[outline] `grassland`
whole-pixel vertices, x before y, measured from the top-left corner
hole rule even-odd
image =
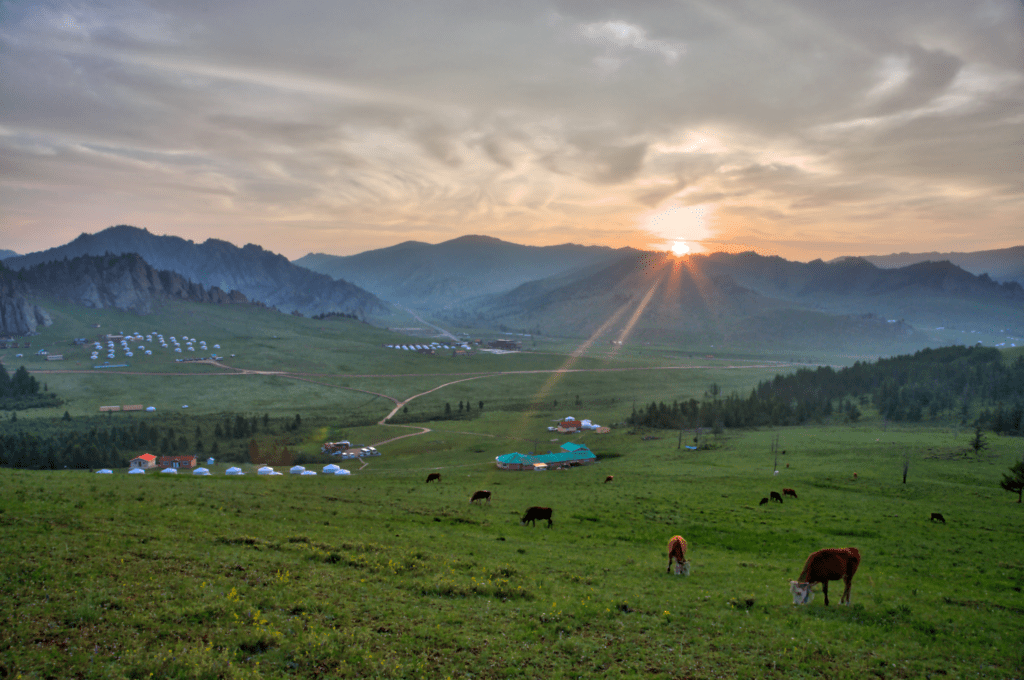
[[[312,453],[325,438],[375,443],[414,429],[373,424],[398,402],[461,379],[409,402],[406,419],[430,432],[382,446],[382,457],[348,464],[351,477],[256,477],[225,477],[220,463],[211,477],[0,470],[0,677],[179,678],[379,677],[409,678],[728,677],[1020,677],[1024,671],[1024,539],[1022,507],[997,485],[1002,472],[1023,455],[1021,440],[991,436],[980,455],[967,455],[970,432],[933,425],[905,429],[875,421],[722,434],[709,451],[678,450],[676,432],[614,430],[574,436],[602,457],[597,466],[543,473],[499,472],[492,462],[501,452],[554,449],[568,438],[545,431],[551,420],[570,414],[613,425],[637,403],[699,397],[711,382],[741,393],[782,369],[751,354],[708,358],[659,347],[627,348],[613,357],[604,345],[570,362],[568,341],[545,338],[534,355],[431,357],[383,349],[401,336],[349,320],[318,322],[246,307],[210,309],[182,303],[145,318],[57,307],[57,324],[34,341],[33,348],[95,333],[88,324],[205,338],[237,356],[222,367],[176,364],[166,356],[115,374],[38,361],[28,367],[68,402],[60,408],[20,413],[18,425],[56,421],[66,408],[75,422],[94,416],[100,403],[152,403],[187,434],[197,421],[235,412],[283,417],[302,412],[299,450]],[[811,550],[848,545],[857,546],[864,559],[853,585],[853,607],[793,606],[787,588]],[[691,577],[666,576],[665,543],[676,532],[690,541]],[[554,507],[554,528],[520,527],[517,519],[530,504]],[[797,489],[800,499],[758,506],[760,498],[785,486]],[[471,418],[437,420],[445,404],[472,403]],[[471,492],[491,489],[492,505],[469,506]],[[776,436],[783,450],[776,478],[769,449]],[[441,471],[441,484],[424,484],[426,471]],[[931,512],[943,512],[947,524],[929,522]]]

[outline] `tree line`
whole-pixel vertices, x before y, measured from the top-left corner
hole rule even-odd
[[[254,435],[296,431],[301,425],[301,416],[271,420],[267,413],[260,417],[239,415],[218,417],[213,424],[212,438],[206,435],[210,432],[210,419],[204,419],[203,424],[173,425],[136,421],[124,424],[97,424],[94,418],[79,427],[67,412],[58,424],[47,424],[36,422],[19,429],[16,425],[0,432],[0,466],[33,469],[82,469],[127,467],[129,461],[144,451],[159,456],[182,455],[211,456],[229,462],[243,462],[249,459],[250,441]]]
[[[924,349],[913,354],[867,362],[836,370],[830,367],[806,368],[759,383],[746,398],[734,393],[722,399],[714,385],[701,401],[694,399],[670,404],[653,402],[633,412],[627,419],[627,424],[657,428],[732,428],[796,425],[838,418],[855,423],[861,416],[863,407],[872,406],[883,419],[896,422],[938,421],[953,418],[965,423],[975,420],[1001,434],[1024,435],[1024,356],[1006,363],[1001,352],[992,348],[953,346],[936,349]]]
[[[57,396],[41,386],[37,379],[30,375],[24,365],[18,368],[12,377],[4,365],[0,363],[0,410],[14,411],[31,408],[51,407],[60,405],[61,401]]]

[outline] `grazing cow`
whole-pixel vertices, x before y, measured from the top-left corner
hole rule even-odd
[[[769,498],[765,497],[760,500],[759,505],[763,506],[764,505],[769,503]]]
[[[809,603],[813,598],[812,586],[818,583],[822,583],[825,600],[825,605],[829,605],[828,594],[828,581],[842,579],[846,587],[839,603],[850,604],[850,594],[852,579],[858,568],[860,561],[859,551],[852,547],[823,549],[810,554],[797,581],[789,581],[794,605]]]
[[[938,521],[945,524],[945,519],[941,513],[931,513],[930,521]]]
[[[430,483],[431,481],[435,481],[440,482],[441,478],[440,473],[429,473],[426,479],[426,483]]]
[[[770,493],[770,499],[773,501],[778,501],[779,503],[783,503],[783,501],[782,497],[778,492],[772,491]]]
[[[525,526],[529,522],[531,522],[533,526],[536,526],[536,520],[548,520],[548,528],[551,528],[553,523],[552,516],[552,509],[547,507],[534,506],[529,508],[521,519],[521,525]]]
[[[681,536],[677,535],[671,538],[668,543],[668,566],[667,573],[671,573],[673,565],[673,560],[675,563],[675,574],[680,575],[689,576],[689,562],[686,558],[687,542]]]
[[[783,496],[791,496],[795,499],[797,499],[797,495],[794,489],[790,488],[783,488],[782,493]]]
[[[608,475],[604,481],[604,483],[608,483],[613,481],[614,477],[612,475]]]
[[[486,500],[489,505],[491,498],[491,492],[487,490],[479,490],[474,492],[471,498],[470,503],[480,500]]]

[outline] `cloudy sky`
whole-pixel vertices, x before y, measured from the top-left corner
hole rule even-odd
[[[800,260],[842,255],[999,248],[1024,243],[1024,15],[1021,0],[839,0],[470,1],[461,2],[125,0],[0,0],[0,246],[25,254],[120,223],[201,241],[214,236],[240,245],[252,242],[295,259],[309,252],[351,254],[414,239],[434,243],[467,234],[484,234],[527,244],[581,243],[662,249],[684,240],[695,249],[750,249]]]

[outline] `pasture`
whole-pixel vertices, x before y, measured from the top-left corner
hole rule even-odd
[[[413,438],[347,477],[225,477],[219,466],[212,477],[0,470],[0,535],[5,552],[0,579],[0,670],[5,677],[192,678],[326,677],[893,677],[1019,677],[1022,671],[1024,558],[1021,506],[997,486],[1000,473],[1021,456],[1020,441],[992,437],[981,458],[965,457],[968,432],[861,425],[726,434],[712,451],[679,452],[673,437],[647,441],[620,428],[590,446],[618,454],[589,467],[544,473],[498,471],[490,451],[477,454],[465,435],[441,431],[423,436],[452,444],[414,451]],[[864,560],[853,582],[852,606],[792,605],[788,585],[812,550],[849,545],[858,547]],[[666,575],[666,541],[677,532],[689,541],[690,577]],[[518,518],[532,504],[554,508],[554,526],[521,527]],[[757,499],[784,486],[797,489],[800,499],[758,507]],[[775,477],[768,446],[775,435],[787,452]],[[491,505],[468,504],[478,488],[493,492]],[[426,470],[440,469],[442,482],[425,484]],[[907,483],[901,484],[903,458],[911,460]],[[946,525],[928,521],[935,511],[944,513]]]

